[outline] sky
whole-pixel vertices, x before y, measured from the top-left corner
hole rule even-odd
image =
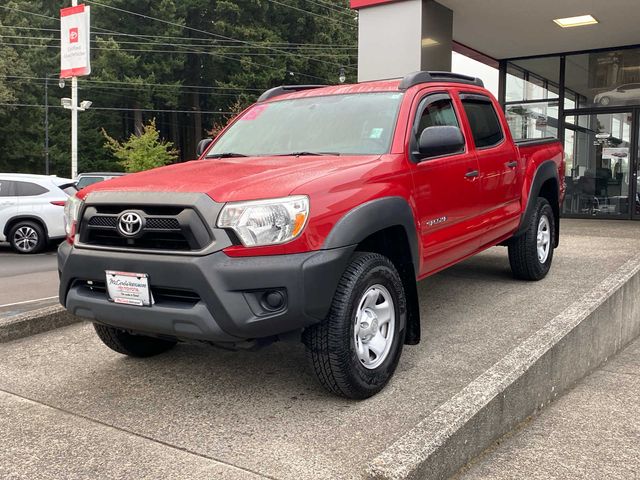
[[[498,93],[498,87],[499,77],[498,70],[494,68],[460,54],[453,52],[452,57],[452,72],[479,77],[484,81],[486,87],[491,93],[497,97]]]

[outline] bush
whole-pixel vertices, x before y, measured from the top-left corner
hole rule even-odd
[[[103,128],[102,132],[106,139],[105,148],[112,152],[126,172],[130,173],[142,171],[166,165],[175,162],[178,157],[178,151],[173,148],[173,143],[161,139],[155,123],[155,118],[145,125],[141,135],[137,136],[133,134],[124,142],[120,142],[109,136]]]

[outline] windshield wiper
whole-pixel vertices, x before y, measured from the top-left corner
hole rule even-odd
[[[223,153],[207,155],[206,158],[233,158],[248,157],[248,155],[232,152],[227,152]]]
[[[275,156],[340,156],[340,152],[318,152],[304,151],[300,151],[298,152],[294,152],[283,154],[279,154]]]

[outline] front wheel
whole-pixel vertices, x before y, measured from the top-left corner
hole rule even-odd
[[[553,257],[555,241],[555,217],[550,204],[545,198],[537,198],[535,212],[531,217],[526,231],[520,237],[512,239],[508,248],[509,259],[512,271],[515,277],[519,279],[536,281],[544,278],[550,269]]]
[[[126,331],[104,325],[94,323],[95,330],[98,336],[107,347],[121,354],[129,356],[142,358],[154,356],[163,353],[176,345],[177,341],[168,340],[140,335],[131,334]]]
[[[328,316],[324,321],[305,330],[303,337],[309,362],[321,384],[332,393],[352,399],[368,398],[382,390],[393,374],[398,364],[404,342],[406,317],[406,301],[402,282],[394,265],[381,254],[357,252],[346,269],[339,283]]]

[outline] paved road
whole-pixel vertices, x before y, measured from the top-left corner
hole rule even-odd
[[[636,340],[609,363],[585,379],[573,390],[543,411],[541,415],[497,443],[481,458],[472,463],[458,478],[462,480],[527,480],[612,479],[628,480],[640,478],[640,376],[640,340]]]
[[[58,279],[56,257],[56,245],[53,245],[41,254],[31,255],[21,255],[13,252],[7,244],[0,243],[0,317],[12,316],[33,309],[56,304],[58,291]]]
[[[639,225],[628,222],[564,221],[562,239],[551,274],[542,282],[520,282],[511,278],[505,248],[495,248],[420,283],[423,341],[419,346],[406,346],[394,379],[378,396],[360,403],[332,397],[317,384],[305,362],[303,346],[281,342],[256,352],[230,352],[205,346],[181,344],[167,354],[147,359],[126,358],[109,350],[99,342],[90,324],[79,324],[1,345],[0,397],[0,478],[33,479],[199,478],[252,479],[256,474],[278,480],[337,479],[361,479],[364,467],[392,443],[570,305],[620,267],[640,249]]]

